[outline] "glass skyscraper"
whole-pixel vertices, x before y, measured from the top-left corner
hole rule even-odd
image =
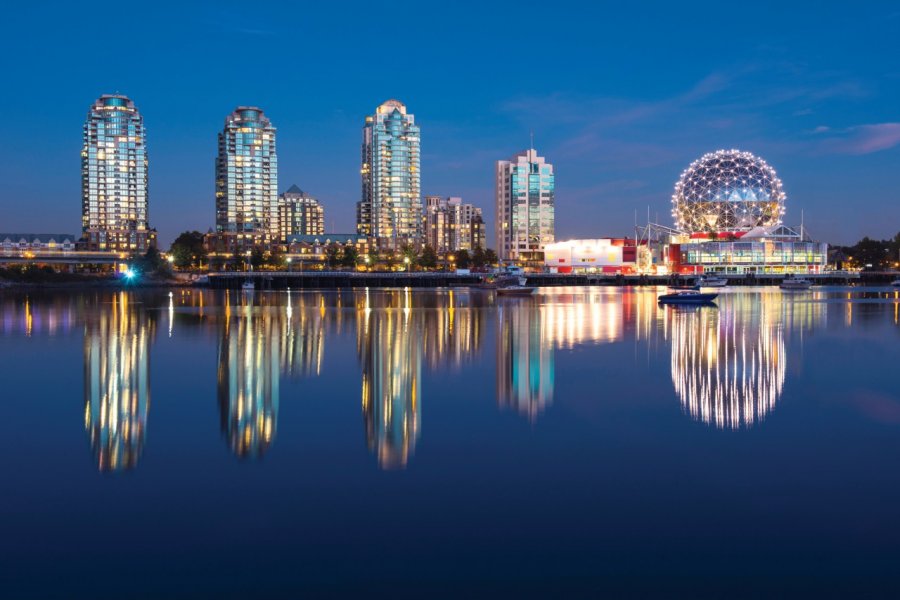
[[[377,108],[375,115],[367,116],[363,131],[362,154],[362,197],[357,206],[357,229],[360,234],[374,236],[380,248],[396,250],[405,244],[421,245],[423,235],[420,177],[420,129],[415,123],[413,114],[407,114],[405,105],[396,100],[389,100]]]
[[[127,96],[104,94],[91,106],[83,129],[82,168],[82,219],[83,241],[90,250],[104,250],[144,252],[155,242],[155,233],[149,229],[148,202],[148,162],[143,118],[133,103]]]
[[[553,167],[532,148],[517,154],[508,161],[498,161],[496,165],[496,217],[495,222],[498,257],[504,261],[527,263],[542,263],[544,246],[555,241],[554,226],[554,191],[555,187]]]
[[[279,225],[277,179],[276,130],[260,108],[240,106],[226,118],[224,129],[218,136],[218,154],[216,162],[216,231],[221,234],[234,234],[246,240],[251,244],[270,241],[279,238]]]

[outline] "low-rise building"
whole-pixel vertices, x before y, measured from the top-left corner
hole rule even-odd
[[[75,250],[78,238],[74,235],[64,234],[18,233],[0,233],[0,252],[7,254],[26,252],[67,252]]]
[[[280,240],[285,240],[294,235],[323,235],[325,230],[324,209],[318,200],[302,190],[297,185],[292,185],[288,190],[279,196],[279,224],[281,231]]]
[[[431,246],[439,254],[446,254],[463,250],[472,251],[477,247],[485,248],[484,222],[481,209],[471,204],[463,203],[461,198],[457,197],[426,196],[425,219],[425,243]]]

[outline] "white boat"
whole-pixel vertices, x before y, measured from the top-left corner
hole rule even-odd
[[[658,302],[662,304],[690,304],[694,305],[701,304],[710,304],[719,295],[715,293],[704,293],[694,290],[679,290],[672,293],[665,294],[658,296]]]
[[[728,285],[728,280],[725,278],[710,275],[700,277],[698,281],[698,285],[702,287],[712,287],[716,288],[725,287]]]
[[[524,277],[517,277],[517,285],[509,285],[497,288],[496,291],[498,295],[511,296],[528,296],[533,295],[537,288],[527,286],[527,279]]]
[[[251,291],[255,290],[255,286],[254,282],[247,280],[242,284],[241,289],[244,291]]]
[[[779,287],[784,290],[807,290],[814,284],[811,280],[803,278],[788,277],[782,281]]]
[[[900,287],[900,279],[898,279],[891,282],[891,286],[898,287]]]

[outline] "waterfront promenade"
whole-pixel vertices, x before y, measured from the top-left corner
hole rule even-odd
[[[417,272],[370,273],[334,271],[278,272],[261,271],[257,272],[221,272],[209,274],[209,287],[227,289],[239,288],[245,281],[253,281],[258,289],[316,288],[321,289],[364,287],[404,287],[423,288],[446,287],[467,287],[481,283],[482,274],[459,274],[448,272]],[[697,278],[693,275],[614,275],[592,274],[581,275],[542,273],[526,274],[528,285],[544,287],[609,285],[614,286],[639,286],[684,285]],[[803,275],[819,285],[840,285],[855,284],[884,285],[896,278],[896,273],[865,273],[831,272],[822,274]],[[777,285],[784,279],[784,275],[769,274],[729,276],[729,285]]]

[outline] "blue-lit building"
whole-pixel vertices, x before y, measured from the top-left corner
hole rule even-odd
[[[420,245],[423,239],[422,206],[420,175],[420,130],[412,114],[408,114],[405,105],[396,100],[389,100],[377,108],[375,114],[367,117],[363,130],[362,154],[361,159],[362,197],[357,206],[357,230],[361,234],[373,237],[380,248],[390,250],[397,250],[405,244]]]
[[[148,209],[148,161],[143,118],[133,102],[127,96],[103,94],[90,108],[83,129],[83,145],[81,153],[82,177],[82,242],[87,249],[135,252],[144,252],[155,243],[156,233],[150,229]]]
[[[280,238],[277,181],[276,129],[260,108],[240,106],[226,118],[224,129],[218,136],[218,154],[216,162],[216,233],[235,236],[239,241],[236,246],[246,246],[269,243]]]
[[[495,226],[497,253],[500,260],[514,263],[529,264],[543,264],[545,245],[555,242],[555,183],[553,167],[532,148],[517,154],[509,160],[501,160],[496,163],[496,211]]]

